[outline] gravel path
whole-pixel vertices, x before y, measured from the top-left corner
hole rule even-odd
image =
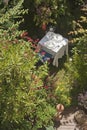
[[[73,108],[70,110],[65,111],[65,115],[64,113],[63,116],[61,120],[60,119],[60,124],[58,128],[55,128],[55,130],[79,130],[79,128],[77,128],[77,124],[74,119],[74,117],[76,109],[74,108],[73,110]]]

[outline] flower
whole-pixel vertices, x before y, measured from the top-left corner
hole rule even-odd
[[[50,88],[48,86],[44,86],[45,90],[46,89]]]

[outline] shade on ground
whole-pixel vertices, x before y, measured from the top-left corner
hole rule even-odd
[[[57,130],[79,130],[79,127],[78,129],[77,124],[74,119],[75,112],[70,113],[65,115],[63,115],[63,117],[60,122],[60,126],[57,128],[54,129]]]

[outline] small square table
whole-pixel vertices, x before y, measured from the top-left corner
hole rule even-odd
[[[52,55],[54,59],[53,60],[53,65],[57,67],[58,67],[58,60],[60,57],[61,59],[64,54],[68,55],[68,39],[64,38],[62,35],[54,33],[55,32],[48,31],[50,32],[47,32],[45,36],[40,40],[38,44],[41,48],[42,49],[46,51],[48,53]]]

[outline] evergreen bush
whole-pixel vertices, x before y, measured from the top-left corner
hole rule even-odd
[[[77,97],[78,93],[83,91],[87,90],[87,36],[85,33],[84,36],[82,36],[79,40],[79,42],[78,42],[76,47],[73,48],[73,52],[72,61],[69,61],[66,65],[66,69],[69,76],[71,87],[72,85],[72,92],[75,92],[72,94],[76,94]]]
[[[15,6],[9,5],[10,7],[5,6],[4,11],[2,8],[2,12],[5,11],[7,12],[1,16],[0,21],[0,129],[3,130],[35,130],[44,126],[47,126],[54,122],[52,120],[55,113],[55,106],[54,106],[48,102],[47,97],[47,91],[45,87],[44,86],[44,80],[47,75],[48,75],[48,71],[47,64],[45,64],[39,67],[36,67],[36,64],[39,60],[37,56],[33,50],[31,50],[31,43],[26,41],[20,37],[24,35],[24,31],[19,31],[18,27],[21,21],[19,21],[20,17],[20,15],[26,12],[27,11],[22,10],[21,6],[23,1],[21,0],[17,2]],[[16,20],[17,17],[17,22]]]

